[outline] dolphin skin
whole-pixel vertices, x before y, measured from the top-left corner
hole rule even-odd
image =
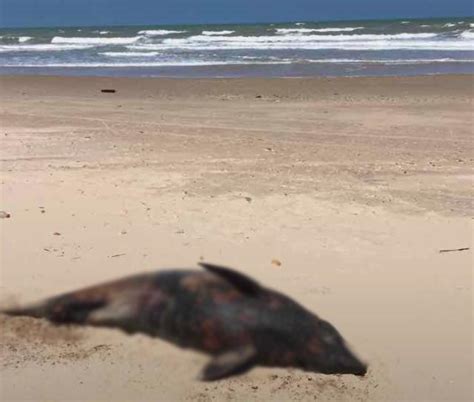
[[[364,376],[368,367],[352,353],[339,333],[330,323],[319,318],[285,295],[266,288],[247,276],[228,268],[202,263],[203,270],[174,270],[140,274],[51,298],[39,303],[21,308],[2,310],[4,314],[15,316],[27,316],[46,319],[57,324],[70,324],[118,328],[128,333],[142,333],[163,339],[181,347],[194,349],[212,355],[211,359],[201,372],[200,379],[206,381],[216,380],[242,373],[258,365],[270,367],[295,367],[308,371],[326,374],[349,374]]]

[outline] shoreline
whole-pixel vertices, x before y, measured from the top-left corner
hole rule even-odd
[[[95,91],[112,84],[116,86],[116,90],[125,92],[108,95],[107,101],[120,96],[159,97],[187,97],[191,98],[204,96],[212,98],[219,97],[235,100],[260,96],[262,100],[312,100],[331,99],[337,101],[345,101],[341,97],[358,95],[359,97],[376,96],[375,100],[383,102],[389,99],[402,97],[409,102],[408,96],[435,95],[440,97],[449,96],[457,96],[461,100],[470,98],[474,87],[474,74],[448,74],[444,75],[428,75],[408,77],[403,76],[395,77],[265,77],[228,78],[224,77],[208,78],[142,77],[106,77],[43,75],[0,75],[0,84],[5,92],[3,96],[9,96],[27,91],[32,95],[46,95],[41,91],[47,91],[51,94],[65,94],[73,92],[79,95],[96,95]]]
[[[438,62],[417,64],[402,64],[358,63],[367,70],[363,72],[351,72],[350,64],[326,63],[301,65],[277,64],[270,66],[266,64],[222,64],[175,66],[158,65],[142,66],[133,65],[113,66],[52,66],[44,67],[38,66],[16,67],[0,66],[0,76],[10,75],[25,76],[33,75],[38,76],[98,77],[123,78],[152,78],[197,79],[247,79],[258,78],[262,79],[271,78],[351,78],[404,77],[415,77],[435,75],[474,75],[474,65],[472,61],[465,61]],[[384,65],[384,72],[379,68]]]
[[[114,79],[134,79],[141,80],[145,79],[152,80],[281,80],[291,80],[295,79],[300,80],[313,80],[336,79],[388,79],[393,78],[397,79],[410,78],[447,77],[463,77],[470,76],[474,77],[474,73],[458,73],[429,74],[409,75],[411,76],[397,75],[354,76],[293,76],[281,76],[255,77],[251,76],[247,77],[176,77],[146,76],[140,77],[118,76],[75,76],[56,74],[49,74],[45,75],[39,74],[0,74],[0,78],[7,78],[22,77],[33,78],[37,77],[72,78],[78,78],[105,79],[109,78]]]

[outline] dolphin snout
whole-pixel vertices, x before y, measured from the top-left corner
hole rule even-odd
[[[352,374],[358,376],[365,376],[367,372],[367,365],[357,359],[357,358],[353,357],[351,360],[347,360],[342,362],[342,373],[345,374]]]
[[[323,369],[323,372],[329,374],[352,374],[358,376],[364,376],[367,372],[367,365],[357,358],[352,352],[345,348],[343,348],[332,355],[330,359],[328,359],[328,366]]]

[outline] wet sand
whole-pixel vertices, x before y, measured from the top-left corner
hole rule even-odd
[[[232,266],[289,295],[336,326],[370,366],[368,377],[326,376],[294,370],[257,368],[242,376],[212,384],[199,383],[195,378],[208,357],[153,339],[104,329],[56,328],[40,320],[0,317],[1,400],[198,400],[282,400],[362,401],[397,400],[472,400],[472,316],[473,76],[441,76],[402,78],[264,79],[195,80],[2,76],[0,82],[1,209],[12,217],[0,219],[1,253],[1,307],[26,302],[131,273],[174,267],[194,267],[199,259]],[[115,94],[100,93],[103,88],[114,88]],[[439,252],[468,247],[466,251]]]

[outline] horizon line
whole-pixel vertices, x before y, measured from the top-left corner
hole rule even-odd
[[[106,28],[117,27],[141,27],[148,26],[152,27],[173,26],[190,26],[188,27],[198,26],[219,25],[219,26],[242,25],[258,25],[281,24],[310,23],[327,23],[350,22],[363,22],[386,21],[399,21],[404,20],[408,21],[431,20],[461,19],[463,18],[474,19],[474,14],[469,15],[463,15],[436,17],[408,17],[382,18],[336,19],[314,20],[295,20],[287,21],[281,20],[264,22],[260,21],[250,22],[236,22],[214,23],[161,23],[151,24],[147,23],[117,24],[109,24],[99,25],[95,24],[87,25],[60,25],[38,26],[6,26],[0,25],[0,29],[44,29],[67,28],[90,28],[101,27]]]

